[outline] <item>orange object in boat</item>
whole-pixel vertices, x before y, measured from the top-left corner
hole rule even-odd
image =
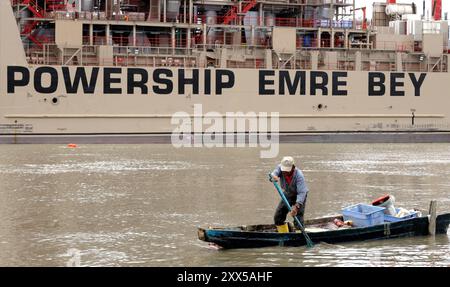
[[[346,224],[342,221],[336,218],[336,219],[333,220],[334,224],[339,227],[341,227],[345,225]]]
[[[67,145],[69,146],[67,147],[71,148],[75,148],[79,147],[75,144],[72,143]]]
[[[372,205],[377,206],[387,201],[388,199],[389,201],[390,195],[385,195],[376,199],[372,202]]]

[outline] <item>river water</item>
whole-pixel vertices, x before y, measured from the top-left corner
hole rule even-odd
[[[312,249],[279,247],[258,249],[217,251],[197,239],[197,227],[242,225],[249,224],[272,223],[273,213],[279,200],[277,192],[266,177],[280,159],[260,159],[258,149],[244,148],[197,148],[176,149],[169,145],[84,145],[72,149],[62,145],[0,145],[0,266],[64,266],[76,263],[82,266],[450,266],[450,234],[444,235],[351,243],[335,245],[321,244]],[[292,155],[304,173],[310,190],[305,217],[310,218],[336,214],[345,206],[371,200],[387,193],[395,195],[397,207],[427,210],[431,199],[438,199],[438,213],[450,212],[450,144],[282,144],[279,156]]]

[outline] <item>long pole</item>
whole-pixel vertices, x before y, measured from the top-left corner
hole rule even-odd
[[[273,183],[283,201],[290,212],[292,211],[292,209],[288,201],[277,182],[273,180],[272,181],[272,176],[273,175],[269,174],[270,181]],[[307,247],[313,247],[314,245],[308,234],[306,232],[303,226],[297,216],[294,216],[294,218],[299,226],[302,233],[305,238],[307,245]]]

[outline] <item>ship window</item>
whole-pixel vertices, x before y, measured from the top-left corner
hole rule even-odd
[[[58,98],[54,97],[52,100],[53,105],[54,104],[57,104],[58,102]]]

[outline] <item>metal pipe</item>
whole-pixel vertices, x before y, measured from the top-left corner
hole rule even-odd
[[[94,35],[93,30],[93,24],[90,24],[89,27],[89,43],[92,47],[93,45],[93,33]]]
[[[353,29],[356,29],[356,16],[355,7],[356,9],[355,4],[355,0],[353,2],[353,8],[352,12],[353,16],[353,25],[352,23]]]
[[[110,34],[110,26],[108,23],[106,26],[106,44],[108,45],[112,45],[112,40],[110,36],[111,32]]]
[[[163,22],[165,23],[167,19],[167,0],[163,0]]]
[[[191,30],[189,27],[187,30],[187,44],[186,48],[190,49],[191,47]],[[188,51],[189,53],[189,50]]]
[[[186,0],[182,0],[184,1],[183,4],[183,23],[186,23]]]
[[[189,0],[189,24],[192,24],[193,18],[193,0]]]
[[[171,31],[171,42],[172,50],[172,54],[175,54],[176,41],[175,34],[175,28],[176,27],[172,26]]]
[[[203,50],[206,51],[206,47],[207,35],[207,28],[205,23],[203,23],[202,28],[203,32],[202,30],[203,36]]]

